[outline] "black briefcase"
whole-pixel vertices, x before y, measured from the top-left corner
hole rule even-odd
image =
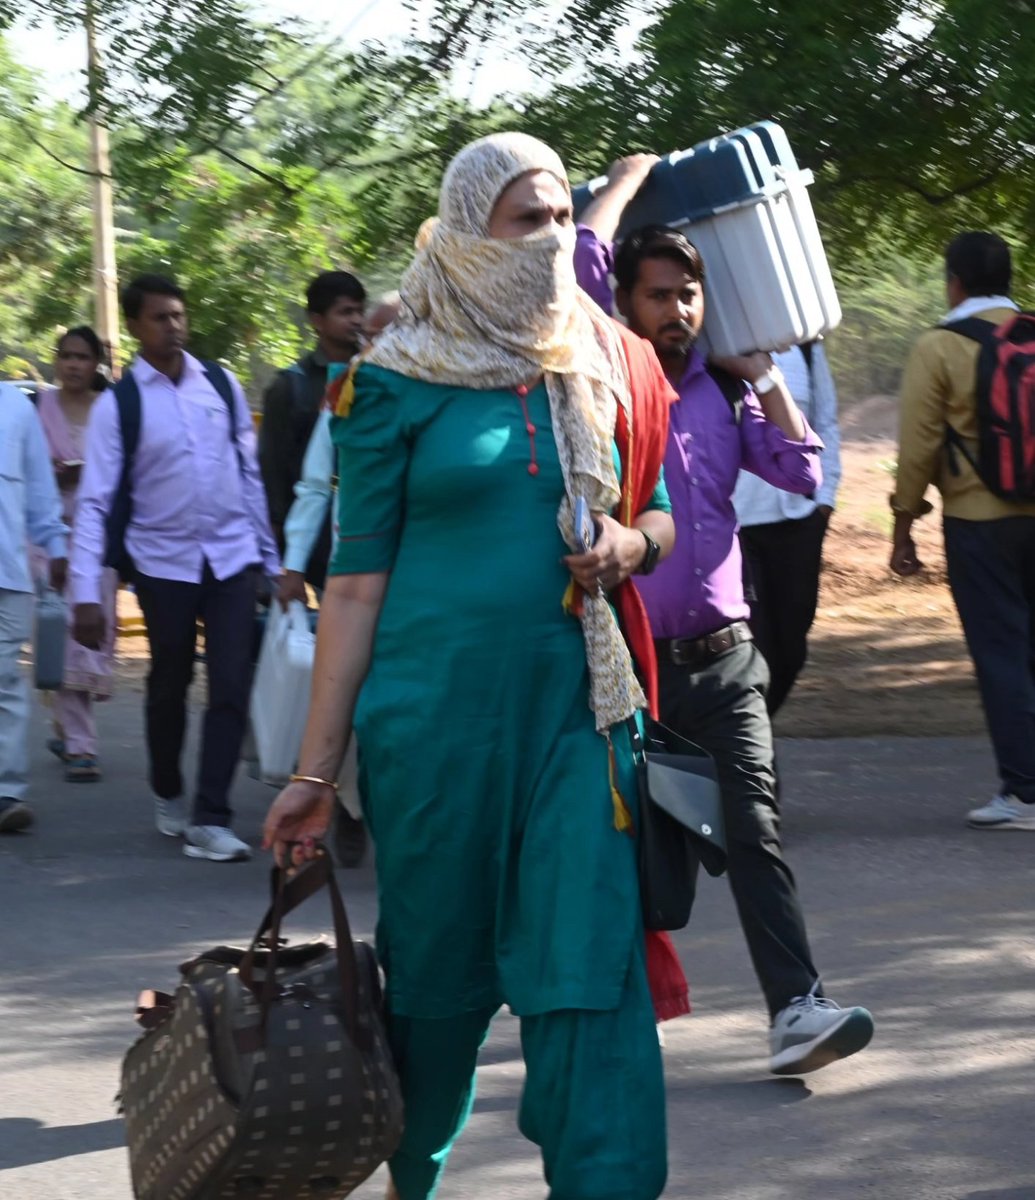
[[[637,761],[639,802],[638,856],[641,902],[645,927],[654,931],[683,929],[688,923],[695,896],[700,865],[712,876],[722,875],[726,866],[726,848],[721,796],[714,761],[704,750],[671,731],[655,726],[649,728],[646,740],[634,729],[633,746]]]

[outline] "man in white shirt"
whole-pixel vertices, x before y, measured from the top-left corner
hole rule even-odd
[[[754,639],[767,661],[771,677],[766,701],[771,716],[784,704],[807,658],[807,637],[816,615],[823,544],[841,477],[840,443],[836,391],[823,347],[818,341],[773,356],[797,405],[824,445],[820,453],[823,481],[813,497],[797,495],[777,489],[756,476],[742,470],[734,496],[745,566],[745,582],[752,613],[750,622]]]
[[[65,586],[68,528],[63,524],[61,504],[44,435],[32,403],[17,387],[0,383],[0,834],[24,830],[34,822],[33,812],[24,799],[27,790],[30,699],[28,683],[19,668],[19,653],[30,635],[34,585],[30,571],[27,549],[30,542],[46,551],[50,557],[50,584],[58,592]]]
[[[76,638],[87,646],[99,644],[104,618],[98,601],[102,566],[119,565],[131,574],[147,627],[152,663],[147,687],[146,728],[157,829],[167,836],[184,837],[186,855],[220,862],[250,857],[250,847],[232,833],[228,795],[244,737],[252,675],[251,641],[257,588],[262,574],[274,578],[280,569],[258,466],[253,419],[238,381],[216,364],[202,362],[184,351],[189,329],[183,293],[173,281],[151,274],[137,279],[123,291],[122,303],[128,329],[139,343],[139,355],[119,384],[96,401],[88,429],[83,479],[77,504],[71,572]],[[186,697],[193,673],[197,621],[204,623],[208,693],[193,809],[187,810],[180,764],[186,725]],[[127,443],[133,437],[135,411],[136,448],[131,453],[127,487],[123,480]]]

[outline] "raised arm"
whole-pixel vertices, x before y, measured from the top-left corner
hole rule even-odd
[[[636,154],[616,160],[609,168],[606,185],[598,191],[579,219],[579,224],[593,231],[601,241],[609,243],[613,241],[626,208],[638,192],[652,169],[659,160],[658,156],[649,154]]]
[[[575,271],[579,285],[602,310],[611,315],[613,307],[610,279],[612,263],[612,242],[627,204],[635,196],[652,167],[659,160],[653,155],[635,155],[616,161],[610,169],[607,184],[597,193],[580,218],[575,253]]]

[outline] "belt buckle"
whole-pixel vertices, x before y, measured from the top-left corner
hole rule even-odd
[[[714,656],[719,656],[735,645],[734,628],[730,626],[716,631],[708,636],[707,641],[708,652]]]
[[[670,646],[670,657],[675,665],[684,666],[690,666],[696,657],[694,639],[683,638],[674,639]]]

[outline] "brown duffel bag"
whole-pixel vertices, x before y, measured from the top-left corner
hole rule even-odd
[[[276,871],[273,902],[249,948],[217,947],[181,966],[182,981],[173,996],[144,992],[137,1014],[146,1031],[124,1057],[120,1100],[126,1123],[134,1195],[141,1200],[300,1200],[307,1197],[339,1198],[350,1194],[395,1152],[404,1126],[402,1099],[383,1024],[380,978],[373,948],[353,939],[329,857],[323,854],[289,880]],[[324,888],[330,893],[336,944],[320,940],[289,948],[280,943],[282,918]]]

